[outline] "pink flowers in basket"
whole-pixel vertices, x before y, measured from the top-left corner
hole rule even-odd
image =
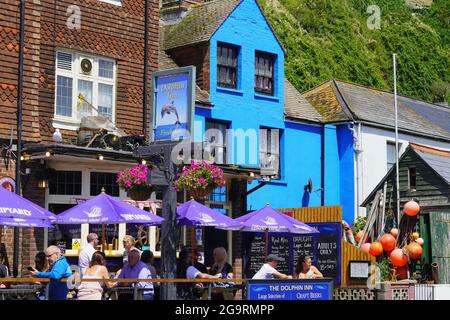
[[[148,183],[147,179],[150,170],[147,166],[141,165],[134,166],[136,167],[126,169],[118,173],[117,174],[117,182],[121,188],[128,192],[135,190],[149,190],[154,187]]]
[[[214,189],[225,185],[225,180],[223,176],[223,171],[215,165],[204,162],[199,163],[192,160],[190,167],[184,167],[182,172],[174,183],[176,191],[198,189]]]

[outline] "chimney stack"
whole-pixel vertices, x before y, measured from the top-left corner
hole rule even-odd
[[[166,25],[173,24],[177,23],[183,19],[190,7],[209,1],[210,0],[160,0],[160,18],[162,23]]]

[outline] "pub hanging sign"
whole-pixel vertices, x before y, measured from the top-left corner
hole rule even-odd
[[[151,133],[150,142],[186,139],[193,136],[193,129],[195,98],[195,85],[196,71],[195,66],[186,67],[161,71],[153,73],[152,80],[152,84],[151,113],[152,117],[151,124]]]

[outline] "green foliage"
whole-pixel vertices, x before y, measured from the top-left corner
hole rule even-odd
[[[376,266],[379,268],[380,272],[380,280],[381,282],[385,282],[390,280],[390,271],[391,267],[389,259],[385,257],[383,257],[380,261],[376,263]]]
[[[300,91],[304,91],[332,78],[336,78],[391,91],[393,87],[392,64],[392,53],[397,53],[397,80],[399,93],[423,100],[433,101],[433,94],[430,89],[434,82],[450,83],[449,66],[450,59],[449,40],[449,0],[436,0],[429,10],[413,11],[406,6],[403,0],[260,0],[263,10],[288,54],[285,69],[287,77]],[[381,10],[381,28],[371,30],[367,25],[367,20],[371,14],[366,12],[369,5],[378,5]]]
[[[365,225],[367,221],[367,217],[360,217],[354,221],[354,225],[353,229],[355,234],[359,232],[361,230],[363,230]]]

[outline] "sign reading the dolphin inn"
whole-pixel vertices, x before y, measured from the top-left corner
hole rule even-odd
[[[151,138],[151,142],[173,140],[184,139],[192,136],[194,114],[195,92],[195,66],[190,66],[176,69],[157,72],[153,73],[152,84],[152,90],[153,94],[151,103],[152,107]]]
[[[328,278],[324,278],[322,279],[310,279],[308,280],[304,279],[282,280],[247,280],[247,290],[248,300],[333,300],[333,280]]]

